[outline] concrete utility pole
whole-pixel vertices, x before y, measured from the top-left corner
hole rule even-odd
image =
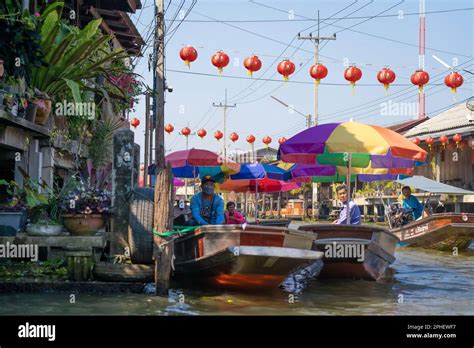
[[[233,108],[237,106],[235,103],[232,105],[228,105],[227,102],[227,89],[225,89],[225,96],[224,105],[220,102],[219,104],[215,103],[213,103],[213,107],[223,108],[224,112],[224,120],[223,118],[224,124],[223,136],[224,140],[223,142],[224,152],[224,159],[228,158],[227,157],[227,147],[226,149],[227,134],[226,130],[227,124],[227,108]]]
[[[153,65],[154,69],[154,109],[155,143],[155,171],[154,206],[154,221],[153,225],[155,233],[162,233],[168,230],[172,227],[172,220],[173,184],[170,164],[165,167],[164,158],[164,99],[165,81],[164,72],[165,50],[164,11],[164,0],[155,0],[155,21],[156,25],[154,39]],[[174,245],[172,241],[168,241],[154,233],[153,240],[153,256],[155,263],[155,276],[156,294],[167,295],[169,287],[171,272],[171,264]]]
[[[145,94],[145,134],[144,157],[144,187],[147,187],[149,185],[148,174],[148,167],[151,162],[149,158],[150,148],[150,112],[150,97],[148,91]]]
[[[312,36],[311,32],[308,37],[301,37],[299,32],[298,34],[298,39],[303,40],[309,40],[313,42],[314,46],[314,60],[315,64],[319,64],[319,45],[321,41],[330,40],[336,40],[336,34],[330,37],[320,37],[320,30],[319,9],[318,11],[318,25],[317,36]],[[319,84],[315,82],[314,87],[314,125],[316,126],[318,123],[318,102]]]
[[[425,67],[425,8],[425,0],[419,0],[419,69],[424,69]],[[418,99],[418,118],[423,120],[426,116],[425,109],[425,95],[424,89],[419,92]]]

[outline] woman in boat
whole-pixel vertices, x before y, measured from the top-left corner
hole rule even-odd
[[[226,206],[227,210],[225,214],[226,225],[227,224],[244,224],[246,221],[245,217],[239,212],[235,210],[235,203],[231,201],[229,201]]]
[[[347,206],[348,194],[347,189],[345,185],[340,185],[336,187],[337,198],[338,198],[342,204],[342,210],[340,211],[338,219],[333,222],[335,224],[347,224]],[[349,200],[350,216],[350,225],[356,225],[361,224],[360,215],[360,210],[356,203],[352,200]]]
[[[215,186],[215,181],[213,177],[208,175],[201,179],[201,192],[194,195],[191,199],[191,206],[192,218],[188,224],[193,226],[213,224],[214,225],[224,224],[225,221],[224,216],[224,202],[222,198],[214,192]]]
[[[412,213],[415,220],[416,220],[422,216],[424,210],[422,205],[415,196],[411,195],[411,189],[409,186],[405,186],[402,188],[403,202],[403,208],[406,209],[412,209]]]

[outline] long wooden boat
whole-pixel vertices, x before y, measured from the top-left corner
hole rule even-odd
[[[441,213],[431,215],[427,217],[410,223],[404,226],[390,230],[401,240],[401,246],[419,247],[444,251],[453,251],[453,247],[459,250],[467,249],[474,239],[474,214],[462,213]]]
[[[316,239],[313,243],[313,250],[324,252],[323,261],[324,265],[319,275],[319,278],[343,278],[356,279],[379,280],[385,276],[390,266],[395,260],[394,256],[396,245],[399,240],[395,235],[391,233],[386,229],[378,227],[365,225],[312,224],[314,225],[301,225],[298,230],[311,231],[315,234]]]
[[[322,258],[322,252],[312,250],[312,245],[315,238],[313,233],[278,227],[251,225],[210,225],[200,227],[191,233],[177,238],[174,243],[174,253],[175,257],[173,277],[181,283],[189,285],[209,286],[234,290],[249,290],[253,291],[278,287],[289,273],[296,268],[310,263]]]

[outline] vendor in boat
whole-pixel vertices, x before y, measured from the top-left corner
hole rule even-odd
[[[224,224],[225,221],[224,216],[224,202],[222,198],[214,192],[215,186],[215,181],[212,176],[208,175],[201,179],[201,192],[194,195],[191,199],[191,206],[192,218],[188,224],[189,225],[193,225]]]
[[[244,224],[246,221],[245,217],[239,212],[235,210],[236,207],[234,202],[230,201],[229,201],[226,206],[227,210],[225,214],[225,218],[226,224]]]
[[[347,207],[348,193],[346,185],[340,185],[336,187],[336,191],[337,197],[342,204],[342,210],[340,211],[338,219],[333,222],[335,224],[347,224]],[[361,224],[360,213],[359,207],[357,205],[353,200],[349,200],[350,218],[350,225],[356,225]]]
[[[411,194],[411,190],[409,186],[404,186],[402,189],[403,200],[402,200],[404,209],[412,209],[413,211],[413,215],[415,220],[421,217],[423,213],[423,207],[416,197]]]

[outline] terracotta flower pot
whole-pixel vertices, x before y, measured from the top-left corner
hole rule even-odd
[[[37,107],[36,115],[35,119],[35,123],[41,125],[45,125],[48,120],[48,118],[51,112],[52,104],[51,100],[45,99],[38,99],[33,102]]]
[[[98,230],[104,227],[105,221],[103,215],[97,214],[92,214],[88,215],[84,214],[62,214],[64,225],[70,233],[74,236],[90,236],[95,235]]]

